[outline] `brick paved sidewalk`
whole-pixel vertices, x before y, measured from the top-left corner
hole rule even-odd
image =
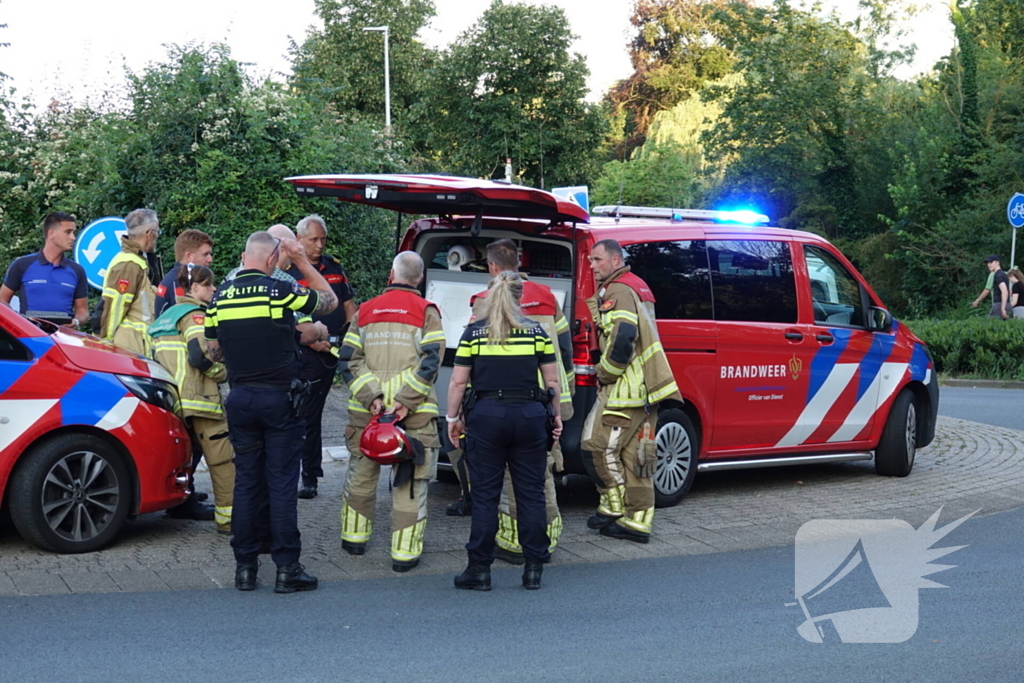
[[[558,492],[566,527],[552,565],[646,557],[708,553],[792,544],[798,527],[813,518],[902,518],[917,527],[943,505],[940,525],[981,507],[982,514],[1024,506],[1024,433],[940,417],[935,444],[919,452],[913,473],[904,480],[875,476],[872,462],[701,474],[690,495],[677,507],[657,511],[653,541],[647,546],[601,537],[584,526],[598,499],[590,481],[574,476]],[[97,553],[64,556],[38,551],[24,543],[11,529],[0,531],[0,595],[23,595],[216,588],[232,585],[234,561],[226,538],[215,533],[214,524],[170,519],[154,513],[129,524],[113,546]],[[394,578],[426,573],[455,573],[464,568],[469,519],[445,517],[443,508],[458,496],[458,486],[440,481],[431,482],[429,514],[422,565],[408,575],[394,574],[390,567],[388,526],[390,497],[387,480],[382,475],[377,508],[378,529],[364,557],[351,557],[340,550],[339,529],[340,492],[347,462],[328,461],[317,500],[298,502],[303,544],[302,562],[323,581],[371,578]],[[336,389],[327,407],[332,417],[325,425],[325,445],[338,447],[343,442],[342,392]],[[273,580],[273,567],[267,557],[260,580]],[[200,490],[210,490],[208,477],[201,472],[197,477]]]

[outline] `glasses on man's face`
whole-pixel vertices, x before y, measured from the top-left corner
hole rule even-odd
[[[271,255],[274,257],[278,257],[281,243],[282,240],[279,238],[275,238],[275,246]]]

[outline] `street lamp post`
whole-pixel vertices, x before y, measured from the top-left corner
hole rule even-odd
[[[364,27],[363,31],[382,32],[384,36],[384,65],[385,99],[385,131],[389,136],[391,131],[391,115],[390,92],[389,44],[389,25],[384,26]]]

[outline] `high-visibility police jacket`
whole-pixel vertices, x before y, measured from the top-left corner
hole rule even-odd
[[[550,288],[542,284],[531,282],[521,275],[524,281],[523,290],[520,305],[523,315],[527,318],[538,323],[556,344],[556,359],[560,384],[560,413],[563,420],[569,420],[573,414],[572,396],[575,392],[575,377],[572,356],[572,343],[569,325],[560,306]],[[487,290],[476,294],[471,298],[472,314],[471,322],[485,317],[484,306]]]
[[[597,380],[603,385],[610,385],[610,394],[605,412],[623,412],[655,404],[666,399],[682,400],[657,331],[654,312],[655,297],[644,281],[632,273],[628,266],[611,274],[599,287],[595,296],[587,300],[587,304],[597,325],[602,354],[597,370]]]
[[[112,260],[107,269],[102,295],[105,301],[101,324],[101,337],[141,355],[151,355],[147,330],[155,318],[155,289],[148,277],[148,265],[141,246],[126,238],[122,238],[122,249]]]
[[[352,321],[339,354],[339,372],[351,391],[349,403],[349,426],[357,430],[365,427],[371,419],[370,407],[375,399],[381,399],[386,410],[398,402],[410,409],[402,425],[428,447],[440,446],[435,420],[438,415],[437,398],[433,387],[445,349],[445,340],[439,311],[435,305],[423,298],[415,288],[397,283],[385,289],[384,293],[362,304]]]
[[[154,359],[172,374],[179,389],[182,413],[187,417],[194,416],[212,419],[224,419],[224,413],[218,384],[227,380],[227,371],[223,364],[214,362],[210,357],[204,334],[205,326],[205,311],[202,302],[188,296],[180,296],[176,304],[167,309],[148,330],[153,340]]]

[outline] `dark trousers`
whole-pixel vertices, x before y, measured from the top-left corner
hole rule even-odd
[[[304,347],[301,354],[300,377],[312,383],[311,393],[307,398],[302,415],[305,425],[305,436],[302,459],[302,482],[308,484],[315,484],[318,478],[324,477],[322,466],[322,416],[326,401],[331,389],[337,366],[337,360],[330,354],[316,352]]]
[[[550,558],[544,490],[547,453],[546,409],[541,403],[509,404],[490,399],[478,400],[467,418],[466,459],[473,488],[473,501],[470,539],[466,546],[470,562],[490,565],[494,560],[496,549],[495,538],[498,528],[498,509],[506,465],[510,471],[516,502],[519,537],[526,560],[547,562]]]
[[[269,530],[272,558],[279,567],[298,562],[301,547],[297,519],[297,501],[295,492],[299,475],[303,423],[292,411],[287,391],[236,385],[230,392],[225,404],[229,428],[229,437],[235,452],[234,460],[236,472],[232,518],[233,537],[231,542],[237,562],[255,562]]]

